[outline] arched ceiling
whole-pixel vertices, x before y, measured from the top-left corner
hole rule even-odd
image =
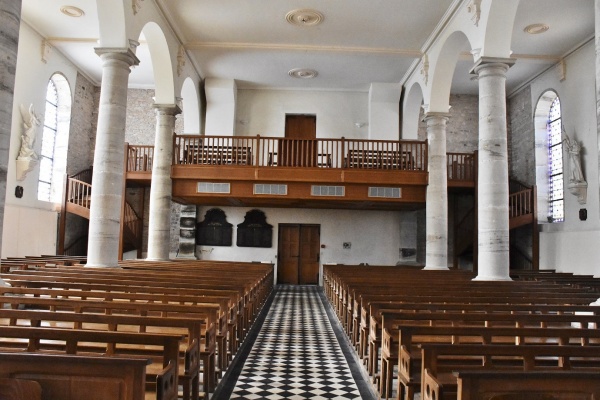
[[[259,3],[237,0],[138,0],[140,7],[151,7],[153,1],[186,49],[202,77],[235,79],[239,88],[283,88],[367,91],[371,82],[399,82],[414,61],[420,58],[422,48],[455,1],[451,0],[359,0],[329,1],[265,0]],[[508,92],[555,63],[564,55],[594,35],[594,0],[521,0],[518,10],[513,35],[512,51],[517,63],[508,72],[507,80]],[[98,83],[101,75],[99,60],[92,47],[97,46],[98,30],[95,0],[23,0],[22,18]],[[452,86],[452,93],[477,93],[477,83],[470,80],[468,72],[474,61],[466,50],[459,59]],[[314,9],[323,15],[320,25],[309,27],[292,25],[286,19],[286,14],[295,9]],[[136,54],[141,62],[132,72],[130,84],[137,87],[152,87],[152,74],[143,71],[149,60],[143,42]],[[290,78],[288,71],[295,68],[310,68],[319,71],[315,79]],[[60,6],[73,5],[85,10],[83,18],[69,18],[60,13]],[[548,23],[549,31],[538,35],[527,34],[522,29],[533,23]]]

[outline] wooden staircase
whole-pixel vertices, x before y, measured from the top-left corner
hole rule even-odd
[[[511,268],[520,268],[537,270],[539,266],[539,233],[537,221],[537,209],[536,186],[530,187],[512,179],[509,184],[509,230],[513,231],[520,227],[531,225],[532,233],[532,258],[528,257],[511,242],[510,250]],[[477,271],[477,227],[478,223],[476,214],[477,204],[475,199],[475,205],[454,225],[454,253],[453,268],[459,268],[459,258],[463,257],[472,260],[474,273]]]
[[[93,171],[91,167],[72,176],[65,176],[65,182],[64,195],[60,213],[59,228],[59,240],[57,253],[62,255],[68,253],[70,247],[74,247],[77,243],[80,247],[82,238],[77,238],[70,246],[65,246],[66,214],[70,213],[89,220],[90,216],[90,211],[92,187],[92,179]],[[130,203],[126,201],[123,195],[124,201],[121,223],[121,246],[122,250],[119,259],[122,259],[122,253],[133,250],[137,250],[138,259],[142,257],[143,220],[136,212]]]

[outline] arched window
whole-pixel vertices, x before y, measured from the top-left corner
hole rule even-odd
[[[60,203],[62,195],[63,177],[66,170],[67,149],[71,110],[71,97],[69,85],[65,77],[60,74],[54,74],[49,81],[46,92],[46,101],[42,142],[40,154],[40,169],[38,185],[38,200]]]
[[[548,115],[547,131],[548,133],[548,148],[549,188],[549,221],[554,222],[562,222],[564,218],[563,162],[562,139],[562,123],[560,105],[560,101],[557,96],[552,103]]]

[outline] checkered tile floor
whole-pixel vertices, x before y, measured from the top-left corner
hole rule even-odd
[[[371,396],[362,396],[328,318],[317,287],[313,286],[279,286],[272,304],[252,348],[247,357],[229,398],[234,399],[292,399],[296,400],[307,399],[315,400],[324,399],[367,399]]]

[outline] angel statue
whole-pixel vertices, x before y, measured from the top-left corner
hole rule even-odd
[[[563,130],[563,135],[564,137],[563,142],[567,149],[569,157],[569,182],[577,183],[585,181],[582,171],[581,165],[580,154],[581,148],[579,143],[575,140],[571,140],[567,134]]]
[[[37,156],[34,150],[34,143],[35,141],[37,128],[40,124],[40,117],[35,112],[33,104],[31,104],[28,111],[21,104],[21,112],[23,119],[24,130],[21,139],[22,139],[21,146],[18,157],[20,159],[37,159]]]

